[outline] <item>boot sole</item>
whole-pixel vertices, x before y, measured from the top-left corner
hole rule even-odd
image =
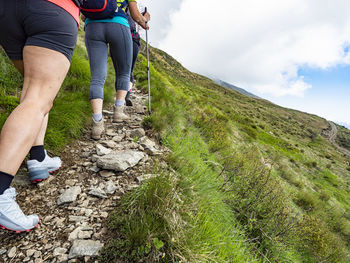
[[[131,119],[127,119],[125,120],[114,120],[111,122],[116,123],[120,123],[129,121]]]

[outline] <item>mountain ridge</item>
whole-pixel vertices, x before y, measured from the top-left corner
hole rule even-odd
[[[244,95],[246,95],[250,97],[258,99],[263,99],[256,95],[249,92],[242,88],[240,88],[234,85],[227,82],[223,81],[219,79],[213,79],[214,82],[222,86],[227,88],[232,89]]]

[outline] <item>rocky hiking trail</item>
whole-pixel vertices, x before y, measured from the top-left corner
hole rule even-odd
[[[107,219],[110,212],[114,210],[117,202],[123,194],[139,186],[143,181],[151,176],[155,166],[167,166],[164,157],[168,150],[149,138],[143,128],[141,123],[146,114],[145,102],[148,96],[135,89],[133,97],[134,107],[127,107],[126,111],[132,119],[128,122],[120,123],[112,123],[113,112],[104,110],[106,132],[99,141],[90,140],[90,127],[86,128],[84,136],[66,147],[60,155],[64,165],[45,181],[35,185],[30,184],[27,173],[22,169],[20,174],[15,178],[13,185],[18,193],[16,200],[26,214],[38,214],[41,219],[39,227],[27,233],[18,234],[0,229],[0,262],[27,262],[32,263],[51,262],[98,262],[96,256],[108,238]]]
[[[335,140],[337,136],[338,130],[336,126],[333,122],[329,121],[330,129],[324,130],[323,132],[324,134],[327,138],[333,145],[336,148],[345,155],[349,157],[350,159],[350,151],[344,148],[343,148],[337,144]]]

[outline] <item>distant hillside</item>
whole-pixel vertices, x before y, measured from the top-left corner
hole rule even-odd
[[[214,79],[212,80],[221,86],[232,89],[236,91],[241,93],[242,94],[246,95],[250,97],[259,99],[260,97],[257,96],[243,89],[233,85],[221,80],[217,79]]]
[[[342,122],[340,122],[336,123],[350,130],[350,123]]]

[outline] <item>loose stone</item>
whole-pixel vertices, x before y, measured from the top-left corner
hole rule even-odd
[[[88,240],[75,240],[70,250],[69,255],[69,259],[77,258],[87,256],[97,256],[100,249],[102,248],[103,244],[98,241]]]

